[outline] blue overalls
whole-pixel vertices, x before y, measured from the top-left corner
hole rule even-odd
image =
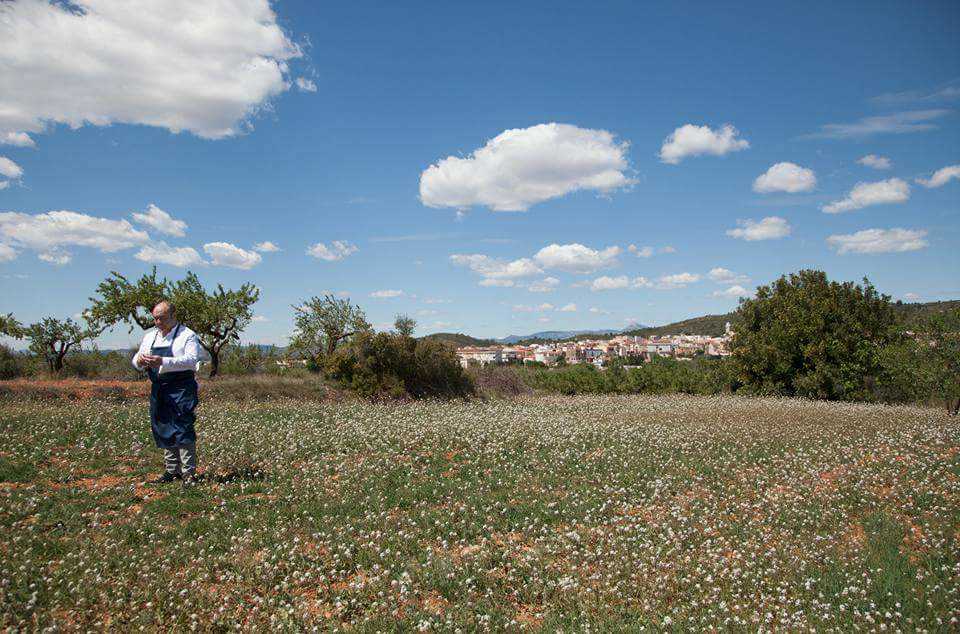
[[[147,368],[148,375],[152,383],[150,401],[151,428],[157,447],[168,449],[194,444],[196,440],[194,426],[195,418],[194,409],[198,403],[197,384],[194,371],[190,370],[162,373],[156,368]],[[163,357],[173,357],[173,344],[180,329],[179,323],[175,330],[169,346],[151,346],[150,354]],[[157,332],[153,342],[156,344]]]

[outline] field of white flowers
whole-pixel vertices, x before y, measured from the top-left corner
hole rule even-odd
[[[196,490],[142,484],[161,470],[161,453],[152,446],[145,404],[81,402],[70,404],[0,403],[0,629],[186,629],[420,631],[534,630],[595,631],[688,630],[957,631],[960,607],[960,424],[938,410],[766,399],[631,396],[625,397],[536,397],[514,400],[379,405],[360,402],[247,404],[204,402],[199,411],[199,457],[204,480]]]

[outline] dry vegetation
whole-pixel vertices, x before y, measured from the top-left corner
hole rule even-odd
[[[144,403],[0,401],[0,629],[201,629],[517,630],[794,630],[950,630],[960,617],[960,427],[937,410],[785,400],[679,396],[599,396],[375,405],[361,402],[204,403],[199,413],[200,458],[206,479],[196,490],[142,485],[160,466],[158,451],[151,446]]]

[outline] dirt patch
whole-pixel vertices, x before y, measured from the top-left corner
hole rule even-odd
[[[331,586],[331,590],[337,592],[343,591],[349,589],[360,590],[367,582],[367,576],[362,572],[358,572],[341,581],[332,583]]]
[[[536,606],[521,604],[518,607],[515,617],[516,621],[528,628],[533,628],[537,629],[541,627],[544,619],[540,616]]]
[[[433,591],[424,597],[421,602],[424,610],[438,616],[443,616],[449,608],[449,602],[436,591]]]
[[[841,539],[841,542],[846,549],[857,551],[863,549],[866,543],[866,534],[863,525],[858,522],[848,526]]]
[[[109,475],[96,478],[87,478],[60,483],[51,483],[51,487],[55,489],[71,489],[78,488],[86,491],[95,492],[118,487],[129,482],[122,477]]]
[[[73,379],[15,379],[7,381],[0,381],[0,396],[8,398],[24,398],[42,400],[76,400],[101,399],[105,400],[144,399],[149,395],[150,383],[143,381],[95,380]]]

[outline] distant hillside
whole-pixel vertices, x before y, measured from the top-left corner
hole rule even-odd
[[[623,334],[639,336],[651,336],[673,334],[699,334],[711,336],[721,336],[724,332],[725,323],[734,321],[734,311],[725,314],[715,315],[707,315],[676,322],[662,326],[641,328],[624,332]],[[938,312],[960,308],[960,300],[951,300],[947,301],[920,303],[908,303],[897,302],[892,305],[905,325],[913,324]]]
[[[897,310],[905,324],[910,325],[927,318],[932,315],[937,313],[960,308],[960,300],[943,301],[922,303],[904,303],[898,302],[894,304],[894,308]]]
[[[489,339],[478,339],[462,333],[435,333],[421,337],[421,339],[438,341],[450,344],[456,347],[475,346],[488,346],[497,344],[497,341]]]
[[[484,346],[508,343],[521,343],[526,344],[589,339],[608,339],[619,334],[645,337],[678,334],[697,334],[711,336],[723,336],[726,322],[734,323],[734,312],[715,315],[704,315],[656,327],[634,327],[620,331],[610,330],[558,331],[546,331],[524,336],[514,335],[497,340],[478,339],[459,333],[437,333],[423,338],[434,338],[449,342],[456,346]],[[892,305],[905,325],[909,326],[938,312],[960,308],[960,299],[936,302],[918,303],[908,303],[897,302]]]
[[[722,336],[725,331],[725,323],[733,321],[733,312],[717,315],[707,315],[693,318],[661,326],[640,328],[624,332],[625,335],[645,337],[672,334],[697,334],[711,336]]]
[[[543,331],[526,335],[511,335],[498,339],[498,342],[510,344],[525,341],[548,341],[568,339],[580,335],[588,335],[586,334],[599,335],[614,334],[620,331],[613,329],[593,329],[589,330],[559,331]]]

